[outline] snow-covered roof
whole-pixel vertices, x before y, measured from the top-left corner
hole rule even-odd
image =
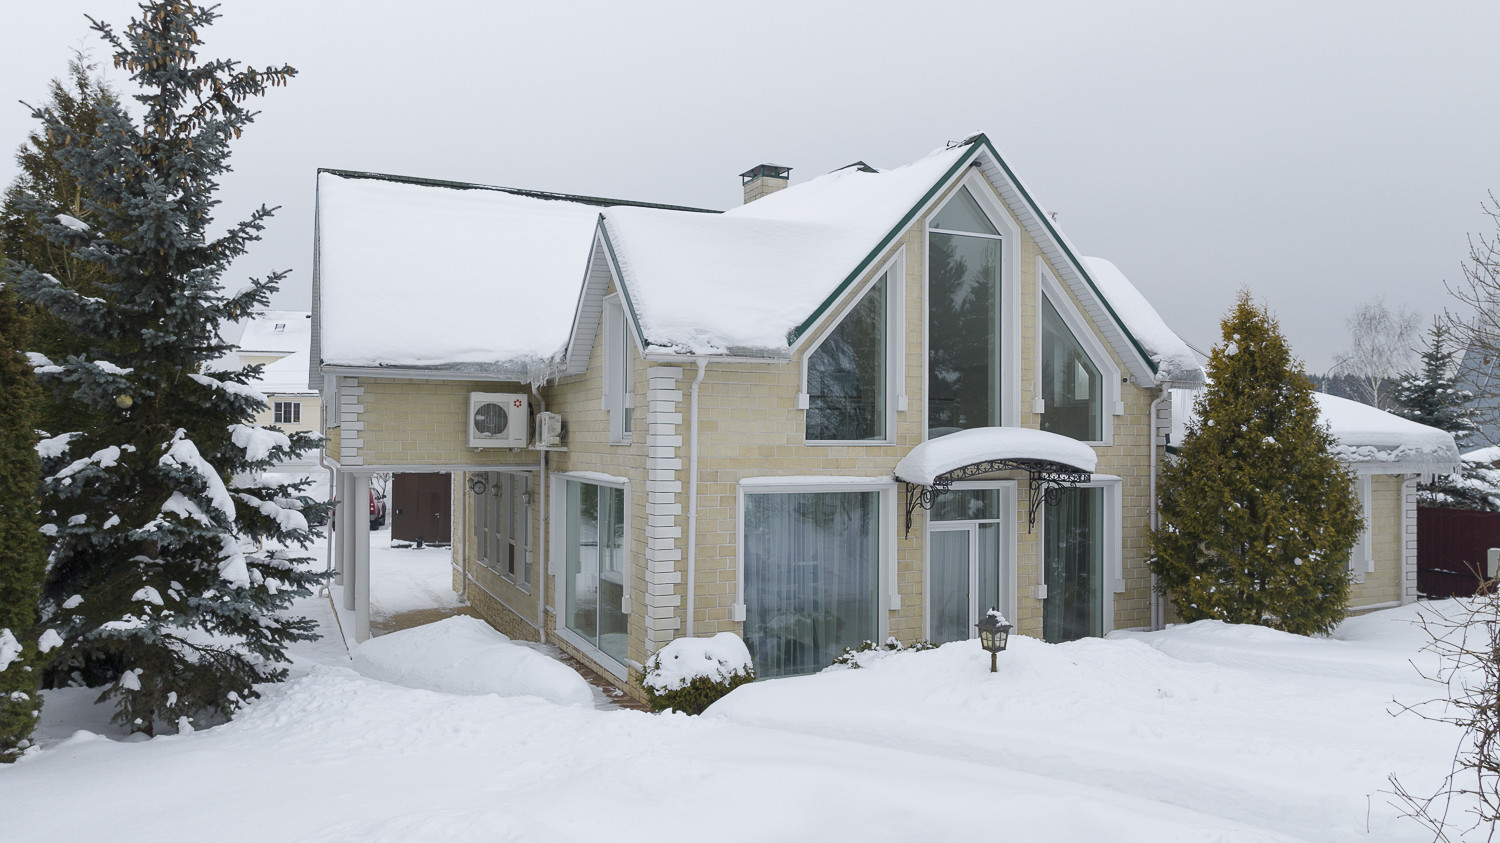
[[[1011,459],[1049,461],[1092,473],[1097,465],[1097,456],[1091,447],[1075,439],[1046,431],[1013,427],[986,427],[960,431],[918,444],[896,465],[895,478],[917,485],[931,486],[937,477],[955,469],[989,460]]]
[[[493,189],[473,189],[351,176],[324,171],[318,175],[318,234],[319,340],[321,359],[327,365],[357,367],[441,367],[525,378],[531,368],[559,353],[566,342],[600,208],[583,202],[539,198]]]
[[[1206,374],[1197,355],[1162,319],[1154,308],[1113,262],[1099,257],[1083,257],[1082,262],[1097,288],[1144,351],[1158,366],[1158,380],[1182,384],[1202,384]]]
[[[564,346],[590,342],[605,278],[615,277],[648,352],[789,358],[794,338],[805,333],[970,162],[984,172],[1087,309],[1127,368],[1144,381],[1201,382],[1201,370],[1184,361],[1173,335],[1118,271],[1099,286],[984,137],[978,135],[886,172],[852,165],[718,215],[691,209],[338,171],[319,171],[312,363],[339,368],[437,369],[532,381],[575,370],[586,354]]]
[[[605,225],[646,345],[709,354],[789,355],[788,338],[880,244],[968,150],[965,146],[939,150],[907,166],[887,171],[845,168],[717,215],[699,215],[645,208],[610,208],[604,215]]]
[[[316,394],[307,384],[309,349],[305,346],[299,350],[266,365],[259,380],[251,382],[251,386],[269,396],[280,395],[305,395]]]
[[[1318,393],[1314,395],[1322,418],[1328,424],[1338,443],[1334,454],[1350,464],[1389,464],[1393,470],[1426,474],[1445,474],[1460,470],[1460,456],[1452,435],[1439,429],[1408,420],[1368,405],[1332,395]]]
[[[1450,433],[1408,420],[1368,405],[1323,393],[1314,393],[1321,420],[1328,425],[1337,442],[1333,454],[1347,464],[1383,473],[1447,474],[1458,471],[1460,463],[1459,451]],[[1172,389],[1172,429],[1170,441],[1174,446],[1181,443],[1195,415],[1195,400],[1202,390],[1188,389]]]
[[[306,351],[309,347],[311,328],[310,311],[284,310],[266,310],[244,323],[237,343],[241,354],[288,354],[298,351]]]

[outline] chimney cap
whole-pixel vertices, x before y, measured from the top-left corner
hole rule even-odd
[[[790,167],[772,164],[760,164],[741,174],[742,183],[750,181],[757,178],[766,177],[781,179],[785,180],[789,178]]]

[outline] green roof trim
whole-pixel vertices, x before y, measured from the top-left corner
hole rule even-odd
[[[436,179],[330,168],[318,168],[318,174],[326,173],[344,178],[376,180],[424,186],[437,187],[459,190],[481,190],[499,192],[531,198],[555,201],[563,201],[603,207],[618,206],[638,207],[697,213],[718,214],[723,212],[716,210],[649,202],[557,193]]]
[[[986,148],[1014,185],[1031,210],[1076,269],[1135,350],[1153,374],[1159,373],[1159,366],[1144,349],[1104,295],[1100,291],[1077,256],[1073,254],[1067,242],[1056,229],[1048,215],[1043,212],[1011,169],[985,135],[980,133],[975,139]]]
[[[1153,374],[1159,373],[1159,367],[1134,336],[1107,299],[1100,291],[1077,256],[1073,254],[1067,243],[1040,208],[984,133],[980,133],[961,142],[972,146],[971,151],[960,158],[923,196],[900,221],[819,306],[811,315],[788,334],[788,345],[792,344],[815,324],[913,220],[918,212],[960,171],[971,164],[980,148],[987,150],[1015,187],[1030,209],[1065,255]]]
[[[978,147],[961,157],[923,196],[859,264],[818,307],[811,315],[789,333],[788,345],[792,344],[815,324],[883,252],[890,246],[912,221],[916,215],[956,173],[969,164],[978,148]]]

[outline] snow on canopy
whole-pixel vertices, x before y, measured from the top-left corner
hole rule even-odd
[[[1130,333],[1138,342],[1148,357],[1156,363],[1158,381],[1199,384],[1204,383],[1205,373],[1193,351],[1162,319],[1155,309],[1114,263],[1099,257],[1083,257],[1082,262],[1098,290]]]
[[[989,460],[1014,459],[1049,461],[1092,473],[1097,465],[1097,457],[1092,448],[1072,438],[1041,430],[1012,427],[984,427],[960,431],[921,443],[913,448],[897,465],[894,472],[897,479],[917,485],[931,486],[937,477],[955,469]]]
[[[909,165],[887,171],[845,168],[714,216],[642,208],[611,208],[604,214],[605,224],[647,345],[705,354],[743,353],[787,356],[789,334],[816,310],[970,148],[964,145],[938,151]]]
[[[1337,442],[1333,450],[1334,456],[1347,464],[1384,468],[1383,473],[1415,473],[1434,475],[1456,473],[1460,468],[1460,456],[1452,435],[1444,431],[1406,419],[1362,403],[1322,393],[1314,393],[1321,421],[1328,425]],[[1202,390],[1173,389],[1171,445],[1180,445],[1190,424],[1196,419],[1196,399]]]
[[[583,203],[535,198],[493,189],[466,189],[343,176],[325,171],[318,176],[318,260],[321,357],[325,365],[446,367],[524,376],[529,367],[556,354],[566,342],[600,209]]]

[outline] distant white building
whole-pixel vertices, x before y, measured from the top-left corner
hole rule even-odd
[[[230,366],[263,364],[262,376],[250,384],[267,396],[269,406],[255,417],[254,423],[263,426],[275,426],[288,433],[299,431],[317,432],[319,428],[318,393],[307,386],[307,377],[311,330],[310,311],[268,310],[245,322],[230,327],[229,341],[238,343],[239,349],[225,359]],[[316,465],[316,454],[308,453],[297,464]],[[232,335],[235,327],[240,331],[237,338]]]

